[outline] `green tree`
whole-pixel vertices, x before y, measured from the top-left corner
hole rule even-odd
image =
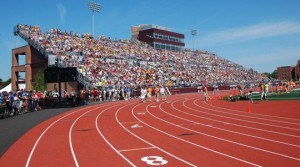
[[[277,70],[275,70],[269,75],[273,78],[278,79]]]
[[[42,90],[40,91],[46,90],[46,85],[44,81],[44,72],[41,70],[39,70],[35,75],[33,79],[32,86],[32,90]]]
[[[7,81],[6,80],[4,85],[6,86],[10,84],[11,83],[11,79],[10,77]]]
[[[269,78],[270,78],[271,74],[266,72],[264,73],[263,74]]]
[[[0,77],[0,82],[2,82],[1,86],[0,84],[0,89],[4,88],[5,87],[11,83],[11,79],[10,77],[7,81],[3,81]]]

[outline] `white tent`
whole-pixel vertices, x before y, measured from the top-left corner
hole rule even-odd
[[[0,90],[0,92],[7,91],[5,92],[10,92],[12,90],[11,86],[12,88],[11,83],[5,87],[4,88]]]

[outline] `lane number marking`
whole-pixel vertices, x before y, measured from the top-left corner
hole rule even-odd
[[[162,157],[156,156],[147,156],[140,159],[145,162],[149,165],[157,166],[162,165],[164,165],[168,163],[168,161],[163,159]]]
[[[133,128],[141,128],[144,127],[138,124],[136,124],[130,127]]]

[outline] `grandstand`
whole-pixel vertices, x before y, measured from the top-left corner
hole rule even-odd
[[[230,83],[243,81],[256,83],[266,79],[263,75],[251,69],[247,69],[242,66],[221,57],[216,54],[201,50],[191,51],[188,48],[183,51],[177,52],[155,49],[145,43],[134,40],[113,40],[102,36],[94,37],[88,33],[81,34],[79,33],[62,31],[56,28],[42,32],[39,26],[34,26],[18,24],[14,30],[14,34],[19,36],[26,41],[46,58],[53,57],[58,60],[60,67],[76,67],[78,71],[78,82],[85,87],[90,89],[95,87],[114,86],[121,87],[128,84],[135,85],[144,85],[149,84],[153,85],[160,84],[177,87],[195,87],[201,83],[211,85],[229,86]]]

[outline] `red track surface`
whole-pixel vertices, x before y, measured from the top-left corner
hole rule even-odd
[[[0,166],[39,166],[146,166],[158,165],[173,166],[284,166],[300,166],[300,122],[299,101],[263,101],[252,104],[246,101],[230,102],[215,100],[205,103],[202,94],[184,94],[186,95],[169,96],[167,101],[141,103],[136,100],[114,102],[79,108],[52,118],[42,123],[29,131],[12,146],[0,159]]]

